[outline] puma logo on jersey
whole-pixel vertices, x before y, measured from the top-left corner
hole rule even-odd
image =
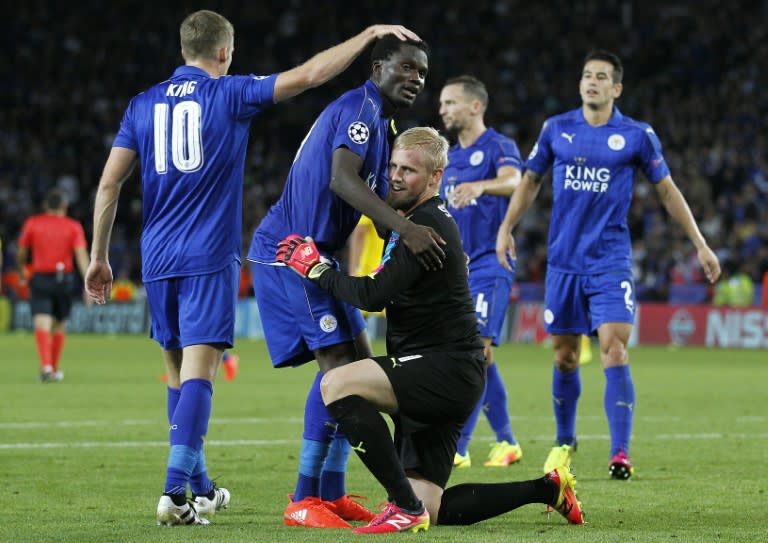
[[[562,131],[561,136],[566,139],[572,144],[573,142],[573,138],[575,137],[575,133],[571,134],[565,133],[567,132],[563,132]]]

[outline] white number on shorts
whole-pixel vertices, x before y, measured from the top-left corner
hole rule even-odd
[[[484,298],[484,294],[479,292],[475,308],[476,313],[480,314],[480,318],[486,319],[488,311],[488,302]]]
[[[197,102],[189,101],[179,102],[173,109],[171,124],[171,154],[173,164],[177,170],[186,173],[197,171],[203,164],[203,152],[201,122],[201,107]],[[164,103],[157,103],[154,109],[154,137],[155,167],[158,174],[167,173],[168,169],[167,149],[168,135],[168,115],[169,105]]]
[[[624,291],[624,297],[626,309],[631,313],[634,313],[634,302],[632,298],[632,286],[631,282],[627,281],[621,281],[620,286]]]

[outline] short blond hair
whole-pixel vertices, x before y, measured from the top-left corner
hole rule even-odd
[[[203,58],[216,59],[218,50],[222,47],[229,47],[234,39],[234,27],[226,18],[215,12],[207,10],[201,10],[188,15],[180,25],[180,41],[183,54],[188,61]]]
[[[425,156],[425,165],[429,171],[431,173],[438,169],[442,169],[447,165],[448,159],[447,155],[449,147],[448,141],[438,131],[431,127],[415,127],[407,130],[400,134],[396,139],[393,147],[396,149],[407,150],[422,149]]]

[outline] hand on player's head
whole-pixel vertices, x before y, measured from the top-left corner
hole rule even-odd
[[[277,248],[276,257],[277,261],[283,263],[290,268],[303,277],[308,277],[313,267],[320,264],[320,254],[314,242],[311,237],[303,238],[293,233],[278,243]]]

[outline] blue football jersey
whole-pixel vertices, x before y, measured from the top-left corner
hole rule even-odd
[[[458,225],[465,253],[470,257],[469,269],[471,274],[480,269],[497,271],[502,268],[498,262],[495,251],[496,234],[505,214],[510,198],[484,194],[467,206],[460,208],[453,207],[451,194],[458,185],[467,182],[497,178],[499,168],[512,166],[522,170],[522,161],[515,141],[489,128],[470,146],[464,149],[458,143],[449,149],[448,160],[440,190],[440,196],[447,204],[448,209]]]
[[[526,168],[542,175],[553,165],[553,203],[548,244],[548,268],[563,273],[588,274],[631,268],[631,243],[627,217],[632,198],[636,173],[639,167],[651,183],[656,184],[671,173],[663,157],[660,141],[650,125],[625,116],[616,108],[607,124],[597,127],[588,124],[580,108],[551,118],[545,122],[539,137],[526,162]]]
[[[330,188],[332,157],[336,148],[345,147],[363,159],[360,176],[374,193],[383,199],[387,192],[387,172],[389,149],[387,134],[389,119],[384,116],[381,96],[378,87],[369,79],[364,85],[347,92],[326,107],[316,120],[298,149],[280,199],[271,207],[255,232],[248,254],[248,260],[265,263],[274,263],[277,243],[290,234],[310,235],[321,251],[328,254],[342,248],[360,218],[360,213],[333,192]]]
[[[134,97],[127,108],[113,146],[127,148],[136,152],[140,158],[143,189],[142,273],[144,281],[208,273],[223,269],[235,259],[239,260],[242,246],[242,188],[244,163],[251,119],[260,111],[272,104],[276,76],[225,76],[215,79],[199,68],[183,65],[167,80]]]

